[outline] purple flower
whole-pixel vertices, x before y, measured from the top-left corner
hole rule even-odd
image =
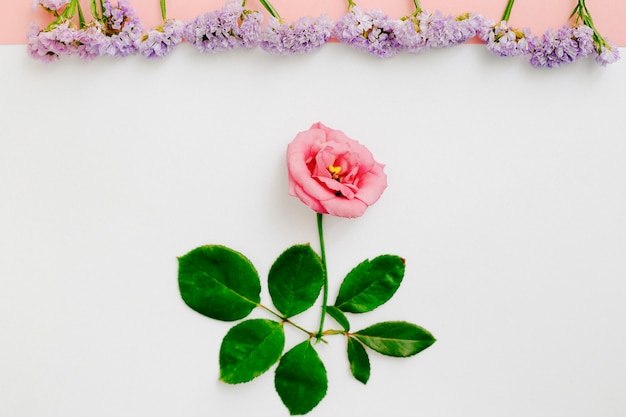
[[[614,63],[620,59],[620,54],[618,48],[613,45],[602,45],[597,52],[595,59],[595,61],[605,67],[608,64]]]
[[[44,62],[49,62],[59,58],[62,55],[72,55],[78,31],[70,26],[71,22],[67,20],[49,30],[41,30],[34,24],[33,30],[29,35],[27,50],[30,55],[34,58]]]
[[[485,24],[486,19],[481,15],[473,13],[467,13],[452,19],[447,19],[444,31],[446,34],[447,41],[445,46],[452,46],[464,43],[477,35],[479,31]]]
[[[536,43],[531,53],[530,62],[534,67],[546,67],[551,68],[560,66],[588,56],[595,51],[593,44],[593,30],[585,25],[582,25],[575,28],[565,25],[555,33],[551,29],[543,35],[541,41]]]
[[[140,54],[148,58],[163,57],[170,53],[176,45],[182,42],[183,37],[184,25],[182,21],[174,19],[168,19],[164,25],[154,28],[143,35],[138,41],[137,46]]]
[[[412,53],[419,53],[429,49],[428,41],[426,37],[426,33],[422,30],[420,17],[424,12],[416,16],[412,16],[400,22],[398,29],[396,32],[397,39],[402,48]]]
[[[238,48],[251,48],[257,46],[260,40],[262,16],[261,12],[245,10],[243,6],[235,2],[229,2],[222,9],[203,14],[187,22],[184,31],[184,39],[195,46],[200,52],[216,52]]]
[[[261,40],[260,47],[267,52],[280,55],[290,55],[310,52],[311,50],[319,48],[325,44],[330,37],[333,26],[333,22],[329,19],[327,15],[323,15],[315,19],[307,16],[302,18],[291,24],[282,24],[273,16],[261,35]]]
[[[518,30],[510,27],[506,21],[502,21],[498,24],[487,24],[480,28],[478,34],[480,39],[486,43],[488,49],[493,53],[502,57],[516,56],[520,56],[528,54],[534,49],[535,37],[531,37],[529,29]]]
[[[106,50],[106,54],[117,57],[123,57],[137,53],[138,49],[136,44],[143,34],[143,25],[135,14],[134,10],[130,7],[127,0],[119,0],[117,6],[113,7],[110,0],[104,0],[103,5],[103,33],[110,38]]]
[[[362,12],[359,6],[354,6],[350,10],[337,21],[333,31],[333,36],[343,43],[348,44],[355,48],[383,58],[394,56],[400,51],[401,46],[397,38],[397,33],[400,28],[402,22],[398,19],[392,19],[383,14],[380,10],[376,9]]]
[[[40,5],[47,9],[52,11],[56,11],[66,6],[70,3],[70,0],[33,0],[33,8],[35,8],[39,5]]]
[[[468,40],[476,35],[483,22],[482,16],[475,14],[466,14],[456,17],[449,16],[445,17],[438,11],[433,14],[423,11],[416,16],[411,16],[402,22],[398,35],[398,39],[404,49],[413,53],[417,53],[430,48],[444,48],[464,43]]]
[[[79,30],[71,27],[71,21],[67,20],[49,30],[40,31],[36,26],[33,26],[33,31],[29,35],[29,40],[27,48],[28,52],[32,57],[45,62],[49,62],[58,58],[62,55],[68,56],[75,55],[84,60],[89,60],[104,54],[108,44],[108,39],[102,32],[97,23],[89,25]]]
[[[109,39],[102,31],[101,26],[97,23],[85,27],[78,31],[76,39],[77,43],[74,53],[84,60],[89,60],[99,56],[105,55],[107,49],[110,43]]]

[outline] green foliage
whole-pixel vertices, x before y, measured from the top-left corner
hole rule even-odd
[[[194,310],[208,317],[225,321],[234,321],[245,317],[260,303],[260,280],[257,272],[251,262],[240,253],[226,247],[217,245],[210,245],[197,248],[178,259],[179,263],[178,279],[180,293],[186,304]]]
[[[328,383],[326,370],[321,360],[308,339],[288,351],[281,359],[275,373],[275,388],[282,401],[292,415],[302,415],[308,413],[323,399],[326,394]]]
[[[323,266],[320,258],[312,249],[309,244],[304,245],[294,245],[281,254],[271,267],[268,277],[268,289],[274,305],[285,317],[291,317],[310,308],[318,297],[323,284]]]
[[[346,316],[337,308],[333,306],[327,306],[327,310],[326,311],[345,331],[349,331],[350,329],[350,324]]]
[[[351,372],[356,379],[364,384],[366,384],[370,376],[370,364],[368,355],[365,349],[361,343],[353,337],[348,337],[347,351]]]
[[[334,305],[343,312],[362,313],[371,311],[388,301],[395,293],[401,284],[406,266],[403,258],[392,255],[382,255],[371,260],[366,260],[353,269],[345,278],[340,288]]]
[[[375,324],[352,335],[358,339],[367,346],[376,351],[385,355],[399,357],[408,357],[416,354],[432,345],[436,340],[431,333],[421,327],[411,323],[400,321],[389,321]]]
[[[432,345],[436,340],[428,331],[414,324],[402,321],[382,322],[350,334],[350,323],[345,313],[362,313],[371,311],[388,301],[400,287],[405,271],[404,259],[393,255],[384,255],[363,262],[348,273],[341,285],[334,306],[327,306],[327,289],[325,255],[320,256],[308,245],[293,245],[280,255],[272,265],[268,274],[268,290],[277,312],[260,303],[261,286],[258,273],[250,261],[240,253],[221,245],[208,245],[197,248],[179,258],[178,280],[181,297],[190,308],[208,317],[225,321],[239,320],[247,317],[256,306],[277,317],[278,321],[263,319],[250,319],[233,326],[223,338],[219,354],[220,380],[229,384],[246,383],[263,374],[278,362],[275,372],[275,389],[291,415],[303,415],[314,409],[326,395],[328,384],[326,369],[312,343],[312,339],[323,340],[334,335],[347,335],[347,355],[350,369],[355,379],[365,384],[369,381],[371,369],[367,347],[385,355],[400,357],[412,356]],[[325,287],[319,329],[314,332],[305,329],[292,321],[292,317],[312,307]],[[307,335],[307,339],[283,354],[285,343],[284,325],[290,325]],[[324,317],[328,313],[342,328],[323,330]],[[323,246],[320,229],[320,246]]]
[[[255,319],[245,321],[231,328],[222,341],[219,357],[220,369],[220,379],[227,383],[236,384],[250,381],[268,370],[280,357],[284,348],[285,338],[283,325],[274,321],[262,319]]]

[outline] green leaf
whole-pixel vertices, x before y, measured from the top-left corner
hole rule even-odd
[[[414,355],[427,348],[436,341],[432,334],[425,329],[421,327],[411,323],[400,321],[389,321],[375,324],[352,335],[358,339],[367,346],[376,351],[385,355],[399,357],[406,357]]]
[[[366,260],[353,269],[345,278],[341,286],[334,305],[343,312],[360,313],[371,311],[389,300],[398,289],[403,279],[405,268],[405,262],[403,258],[393,255],[382,255],[371,260]]]
[[[272,266],[268,276],[268,288],[274,305],[286,317],[290,317],[306,310],[312,306],[318,297],[323,284],[323,268],[321,260],[308,244],[304,245],[295,245],[289,248],[279,256]]]
[[[224,246],[214,245],[210,245],[197,248],[178,259],[179,263],[178,279],[180,293],[186,304],[194,310],[208,317],[225,321],[234,321],[245,317],[260,303],[260,280],[257,272],[249,260],[241,254]]]
[[[280,357],[284,347],[285,339],[284,330],[282,324],[274,321],[263,319],[254,319],[245,321],[231,328],[222,341],[219,357],[220,369],[220,380],[230,384],[236,384],[250,381],[268,370]]]
[[[364,384],[366,384],[370,376],[370,366],[368,354],[362,344],[357,340],[349,336],[348,341],[347,351],[351,372],[356,379]]]
[[[350,331],[350,324],[346,316],[337,308],[333,306],[327,306],[326,312],[346,331]]]
[[[326,369],[311,343],[307,340],[297,345],[285,354],[281,359],[275,373],[275,388],[282,401],[292,415],[300,415],[308,413],[323,399],[326,394],[328,383]]]

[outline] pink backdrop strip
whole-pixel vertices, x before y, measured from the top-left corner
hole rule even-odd
[[[539,35],[550,28],[557,29],[567,22],[570,14],[576,4],[576,0],[517,0],[514,6],[510,21],[513,26],[530,28],[533,34]],[[33,9],[31,0],[0,0],[0,44],[26,44],[30,23],[34,22],[44,28],[51,20],[51,15],[40,9]],[[585,0],[596,25],[602,35],[618,46],[626,46],[626,0]],[[305,15],[316,16],[326,13],[334,20],[346,11],[347,0],[272,0],[271,2],[285,21],[291,21]],[[443,13],[456,15],[468,12],[480,13],[493,20],[499,20],[508,0],[421,0],[422,9],[432,12],[439,10]],[[221,8],[227,0],[169,0],[167,4],[168,17],[186,20],[208,11]],[[355,2],[364,9],[379,8],[392,17],[401,17],[413,12],[413,0],[360,0]],[[161,23],[159,0],[129,0],[147,29]],[[248,0],[246,7],[265,11],[257,0]],[[89,0],[80,0],[89,21]]]

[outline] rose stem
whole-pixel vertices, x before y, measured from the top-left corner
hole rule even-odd
[[[323,214],[317,212],[317,224],[320,247],[321,258],[323,269],[323,300],[319,331],[317,335],[318,340],[322,337],[323,333],[324,320],[326,315],[328,295],[328,281],[327,264],[326,260],[324,240],[323,231]]]

